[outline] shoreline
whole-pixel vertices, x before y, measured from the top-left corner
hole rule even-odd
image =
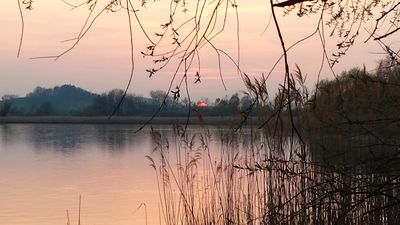
[[[41,123],[56,124],[140,124],[138,125],[148,122],[151,117],[139,116],[115,116],[110,119],[106,116],[87,116],[89,117],[81,116],[11,116],[9,117],[0,117],[0,124],[37,124]],[[189,124],[198,125],[236,125],[240,123],[240,117],[204,117],[200,118],[196,116],[191,116],[189,119]],[[149,124],[159,125],[170,124],[186,124],[188,117],[160,117],[162,116],[153,118]],[[253,124],[256,124],[256,117],[248,120],[253,122]]]

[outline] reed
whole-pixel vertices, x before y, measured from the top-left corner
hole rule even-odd
[[[399,224],[400,196],[400,180],[399,173],[391,173],[379,174],[368,171],[360,164],[346,165],[322,163],[309,153],[310,144],[305,145],[298,139],[293,140],[289,137],[273,138],[262,130],[246,129],[235,131],[227,129],[218,131],[218,140],[213,140],[216,135],[206,129],[198,133],[185,132],[182,126],[174,126],[175,135],[171,137],[164,136],[161,131],[153,130],[154,152],[148,158],[157,175],[162,214],[166,225],[241,224],[344,224]],[[219,149],[209,149],[213,141],[219,143]]]
[[[400,224],[400,143],[396,132],[379,132],[386,128],[396,126],[387,118],[378,126],[375,120],[369,121],[352,120],[348,118],[352,111],[333,108],[321,112],[335,113],[346,119],[345,124],[333,123],[326,123],[320,118],[331,119],[316,111],[316,102],[321,108],[330,105],[317,102],[322,100],[334,104],[332,99],[324,100],[318,93],[324,89],[318,89],[312,97],[305,85],[305,77],[298,66],[280,88],[272,102],[266,87],[267,77],[263,76],[259,79],[251,80],[246,74],[244,77],[247,93],[254,101],[249,110],[242,112],[243,121],[237,129],[220,129],[217,136],[205,128],[197,133],[185,132],[184,128],[178,125],[174,126],[175,137],[166,137],[159,131],[151,130],[154,142],[154,153],[148,157],[157,174],[162,212],[166,225],[244,224],[293,225],[336,225],[359,224],[367,225],[386,224]],[[263,122],[258,129],[244,128],[253,105],[257,105]],[[361,109],[352,103],[360,101],[349,94],[349,108]],[[332,90],[342,93],[343,84]],[[210,147],[213,141],[219,142],[219,147]],[[215,141],[211,137],[218,137]]]

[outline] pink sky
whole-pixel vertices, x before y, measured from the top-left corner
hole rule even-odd
[[[129,31],[126,12],[122,12],[103,14],[77,47],[57,61],[50,59],[31,60],[30,57],[57,55],[70,46],[71,42],[64,43],[60,41],[75,37],[79,31],[88,13],[87,7],[73,10],[61,1],[53,0],[34,1],[34,11],[24,11],[25,19],[25,34],[20,58],[16,57],[21,24],[18,9],[17,2],[8,0],[2,4],[0,11],[0,25],[1,29],[0,42],[0,96],[7,94],[15,94],[23,96],[37,86],[50,87],[65,84],[72,84],[97,93],[108,91],[115,88],[123,89],[128,81],[130,68]],[[258,76],[269,71],[281,52],[275,29],[273,24],[263,33],[270,17],[269,7],[263,1],[255,0],[250,3],[243,1],[237,1],[240,20],[241,67],[243,71],[252,76]],[[227,92],[223,87],[219,78],[217,56],[210,46],[206,46],[200,51],[202,80],[200,84],[193,85],[195,70],[190,70],[189,79],[191,94],[195,99],[225,96],[244,89],[244,85],[233,64],[224,56],[221,61]],[[177,65],[173,63],[150,79],[144,70],[153,67],[151,61],[143,58],[140,54],[149,44],[138,28],[138,23],[134,22],[135,73],[130,91],[140,95],[147,96],[150,90],[158,89],[166,90]],[[322,52],[318,39],[315,36],[290,52],[289,61],[293,69],[296,62],[307,76],[310,88],[315,83]],[[365,64],[370,71],[376,67],[376,63],[382,56],[371,52],[382,52],[374,42],[363,44],[364,38],[359,38],[356,44],[335,68],[336,72]],[[142,18],[143,24],[152,36],[168,18],[168,9],[169,1],[149,2],[148,8],[140,8],[138,15]],[[315,18],[303,18],[299,20],[294,16],[280,18],[287,46],[313,31],[317,22]],[[227,28],[213,43],[226,51],[236,58],[236,27],[234,10],[229,8]],[[270,78],[269,88],[272,92],[276,90],[277,84],[283,82],[282,66],[278,66]],[[328,39],[328,50],[335,49],[336,40]],[[333,77],[326,66],[321,77]]]

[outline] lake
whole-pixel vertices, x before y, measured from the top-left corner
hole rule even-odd
[[[72,224],[77,224],[78,218],[79,196],[82,195],[81,224],[107,225],[145,224],[146,217],[144,207],[136,210],[143,202],[147,205],[148,224],[159,224],[159,198],[155,173],[145,156],[151,154],[154,146],[149,129],[135,133],[138,126],[130,125],[92,125],[10,124],[0,126],[0,224],[15,225],[50,225],[67,223],[67,209]],[[158,128],[166,133],[171,132],[171,127],[165,126]]]
[[[93,225],[164,224],[170,225],[183,224],[225,224],[235,222],[242,224],[371,224],[400,224],[400,170],[399,166],[400,157],[399,138],[392,137],[383,143],[381,138],[354,133],[351,137],[321,132],[296,138],[290,138],[284,135],[272,136],[273,130],[261,130],[245,128],[235,132],[225,127],[207,126],[191,126],[183,135],[183,126],[162,126],[148,127],[138,133],[136,125],[109,125],[1,124],[0,129],[0,224],[11,225],[44,225],[65,224],[76,225],[80,224]],[[79,217],[79,202],[81,198],[81,208]]]

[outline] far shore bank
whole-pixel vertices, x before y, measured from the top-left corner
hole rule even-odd
[[[76,116],[12,116],[8,117],[0,117],[0,124],[16,124],[33,123],[31,124],[40,123],[63,124],[143,124],[149,121],[151,117],[137,116],[115,116],[110,119],[104,116],[92,116],[88,117]],[[196,116],[191,116],[189,119],[189,124],[204,125],[235,125],[240,123],[240,117],[204,117],[200,118]],[[151,120],[150,124],[186,124],[188,117],[156,117]],[[257,125],[256,118],[251,118],[252,123]],[[250,118],[249,120],[247,124],[250,124]]]

